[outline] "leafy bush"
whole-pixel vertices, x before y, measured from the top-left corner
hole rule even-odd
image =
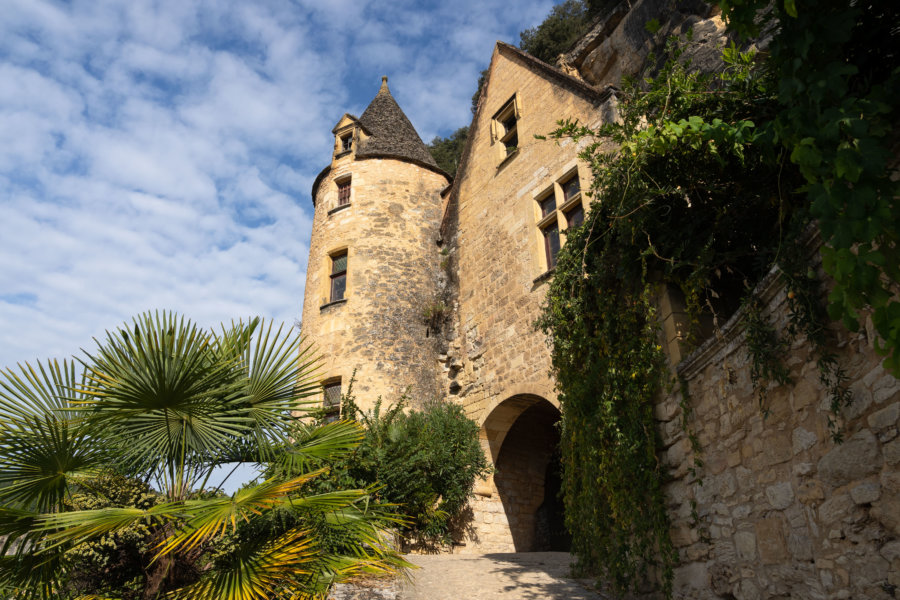
[[[365,429],[364,439],[355,453],[344,459],[322,463],[330,468],[330,477],[311,482],[312,488],[322,492],[338,489],[375,487],[375,497],[382,502],[397,505],[399,511],[408,516],[408,520],[401,528],[401,533],[412,543],[445,544],[451,541],[454,520],[462,516],[476,480],[491,473],[491,468],[478,441],[478,426],[466,417],[461,407],[455,404],[436,402],[427,404],[423,409],[404,412],[405,399],[385,408],[380,398],[371,411],[361,412],[356,406],[351,385],[343,399],[343,413],[347,419],[357,419]]]

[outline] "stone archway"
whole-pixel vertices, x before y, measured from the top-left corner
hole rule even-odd
[[[560,417],[558,408],[540,396],[521,394],[499,403],[489,414],[482,427],[482,441],[496,469],[484,509],[494,514],[485,518],[492,524],[491,537],[495,538],[499,528],[506,528],[507,549],[520,552],[569,549],[569,540],[563,525],[562,503],[559,499],[560,478],[558,449],[559,435],[556,426]]]

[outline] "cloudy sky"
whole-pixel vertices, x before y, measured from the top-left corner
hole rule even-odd
[[[381,75],[388,75],[393,94],[426,141],[469,123],[469,104],[480,70],[486,67],[496,39],[516,43],[521,30],[539,23],[552,7],[553,0],[372,1],[368,0],[4,0],[0,28],[0,368],[39,358],[66,357],[92,347],[91,339],[145,310],[164,309],[179,311],[206,326],[252,314],[292,323],[301,313],[311,221],[310,187],[315,176],[330,160],[332,126],[344,112],[360,113],[379,89]]]

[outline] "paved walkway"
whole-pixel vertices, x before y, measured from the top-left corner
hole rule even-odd
[[[536,552],[532,553],[501,553],[477,555],[412,555],[405,557],[420,568],[411,573],[411,581],[402,583],[399,592],[399,599],[406,600],[606,600],[590,588],[591,581],[570,579],[569,572],[572,558],[569,554],[560,552]]]

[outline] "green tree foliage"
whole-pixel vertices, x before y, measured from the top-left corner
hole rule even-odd
[[[666,477],[655,454],[659,443],[652,407],[669,379],[658,337],[655,300],[665,285],[681,290],[694,317],[711,307],[721,312],[734,309],[727,301],[753,286],[773,261],[792,221],[804,220],[790,191],[798,181],[796,172],[786,167],[757,121],[771,119],[777,106],[765,75],[753,69],[752,56],[730,49],[726,54],[727,68],[717,76],[693,73],[677,60],[679,51],[670,45],[672,55],[656,78],[626,84],[620,96],[620,120],[593,131],[570,122],[554,135],[594,138],[581,157],[590,163],[594,174],[591,209],[583,225],[570,231],[558,261],[539,323],[552,343],[552,366],[560,391],[563,424],[561,441],[567,526],[573,533],[573,549],[584,571],[597,572],[621,591],[633,589],[653,571],[659,576],[667,596],[671,591],[672,568],[678,558],[671,542],[660,482]]]
[[[375,495],[382,502],[396,505],[409,518],[400,530],[409,541],[428,545],[450,543],[454,521],[462,516],[476,480],[489,474],[491,469],[478,440],[478,426],[466,417],[461,407],[455,404],[437,402],[428,404],[420,410],[405,411],[405,400],[384,408],[380,399],[371,411],[363,412],[356,408],[351,388],[343,399],[344,415],[358,420],[365,429],[365,437],[356,452],[344,459],[326,462],[331,474],[317,482],[319,491],[356,487],[380,486]]]
[[[468,125],[455,130],[448,138],[435,137],[428,146],[428,148],[439,167],[451,175],[455,175],[468,137]]]
[[[582,0],[566,0],[560,4],[555,5],[549,14],[541,24],[520,33],[520,48],[539,59],[552,64],[556,61],[558,55],[569,50],[574,43],[587,31],[591,23],[592,15],[587,3]]]
[[[0,566],[0,596],[24,598],[101,597],[111,599],[170,597],[201,599],[318,597],[337,579],[371,569],[394,570],[404,563],[383,544],[384,530],[397,518],[376,504],[367,490],[345,489],[311,496],[304,487],[321,474],[310,463],[349,454],[363,437],[358,425],[346,422],[314,428],[298,423],[294,413],[305,408],[304,397],[319,391],[314,376],[316,360],[303,340],[255,320],[223,326],[220,332],[203,330],[175,314],[145,314],[114,332],[76,364],[51,362],[0,374],[0,536],[4,536]],[[229,497],[206,487],[215,468],[232,462],[291,464],[294,477],[250,485]],[[275,509],[297,515],[291,527],[246,540],[222,554],[223,536],[236,535]],[[314,523],[338,524],[349,541],[342,552],[333,552],[317,537]]]
[[[771,4],[762,0],[729,0],[720,3],[723,17],[732,29],[744,35],[754,35],[763,27],[774,26],[776,31],[769,47],[768,65],[776,77],[780,110],[772,125],[773,133],[805,178],[804,192],[813,217],[817,219],[824,240],[823,257],[825,269],[836,282],[830,296],[829,314],[855,331],[868,313],[881,339],[877,349],[886,356],[884,367],[900,377],[900,303],[896,295],[900,280],[900,183],[889,178],[888,162],[895,155],[900,89],[900,4],[886,0],[866,3],[843,0],[784,0]]]

